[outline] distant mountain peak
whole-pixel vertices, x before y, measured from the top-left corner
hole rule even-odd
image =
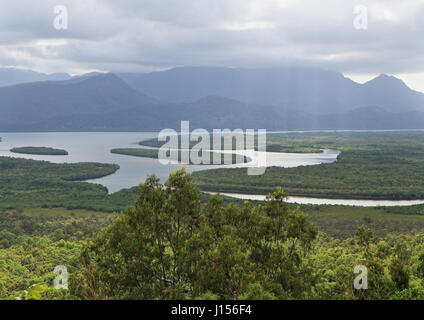
[[[385,85],[388,85],[399,86],[399,85],[405,88],[405,87],[409,89],[409,88],[404,82],[404,81],[394,76],[385,74],[380,74],[380,75],[372,79],[365,83],[363,84],[366,85],[379,84],[387,86]]]
[[[90,73],[79,76],[74,77],[70,80],[68,80],[68,83],[72,81],[74,82],[93,81],[112,81],[119,82],[125,84],[126,84],[123,80],[114,74],[112,73],[102,73],[92,72],[94,73]]]
[[[80,79],[93,77],[106,74],[108,73],[100,72],[88,72],[90,73],[80,74],[82,75],[77,75],[72,78],[77,79],[79,78]]]

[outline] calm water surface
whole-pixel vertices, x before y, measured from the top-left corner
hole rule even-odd
[[[300,197],[292,196],[287,199],[287,202],[292,203],[302,204],[325,205],[338,205],[355,206],[368,207],[391,206],[407,206],[420,204],[424,204],[424,200],[366,200],[344,199],[311,198],[307,197]],[[224,193],[208,192],[210,194],[217,194],[234,198],[246,200],[256,200],[261,201],[265,200],[266,195],[250,194]]]
[[[139,141],[156,138],[158,133],[150,132],[137,133],[127,132],[92,132],[88,133],[80,132],[70,133],[0,133],[1,140],[0,145],[0,156],[7,156],[48,161],[56,163],[97,162],[118,164],[120,168],[117,173],[98,179],[88,181],[101,184],[108,188],[109,192],[115,192],[121,189],[135,186],[143,182],[148,175],[155,174],[164,182],[169,173],[183,166],[179,164],[162,165],[157,159],[145,158],[111,154],[110,150],[114,148],[136,148]],[[304,165],[316,165],[322,163],[330,163],[335,161],[339,152],[332,150],[326,150],[322,153],[308,153],[304,154],[288,153],[267,153],[267,166],[292,167]],[[363,200],[327,199],[292,197],[288,201],[300,203],[323,204],[361,205],[366,206],[397,205],[407,205],[424,203],[424,201],[385,201]],[[16,154],[9,152],[11,148],[25,146],[43,146],[64,149],[70,153],[66,156],[45,156]],[[248,167],[252,164],[239,164],[235,165],[192,165],[187,167],[189,172],[214,168],[237,167]],[[247,195],[227,194],[231,196],[243,199],[263,200],[263,195]]]
[[[177,164],[163,165],[156,159],[145,158],[111,154],[110,150],[114,148],[136,148],[142,146],[136,145],[139,141],[156,138],[158,133],[131,133],[125,132],[119,133],[83,133],[0,133],[1,140],[0,145],[0,156],[7,156],[39,160],[44,160],[56,163],[92,162],[113,163],[120,165],[120,169],[115,174],[90,181],[106,186],[111,193],[121,189],[135,186],[144,181],[147,176],[155,174],[162,180],[166,179],[170,172],[174,171],[183,165]],[[267,153],[267,166],[276,166],[293,167],[301,165],[310,165],[333,162],[339,154],[335,151],[327,151],[321,154],[295,154]],[[11,148],[24,146],[43,146],[64,149],[69,152],[69,156],[49,156],[17,154],[9,152]],[[209,168],[242,167],[251,166],[247,164],[239,164],[237,165],[206,165],[188,166],[188,171],[204,170]]]

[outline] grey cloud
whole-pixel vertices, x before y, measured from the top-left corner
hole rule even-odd
[[[361,1],[369,8],[369,29],[360,31],[353,28],[353,8],[359,2],[351,0],[325,0],[319,1],[295,0],[269,0],[265,1],[251,0],[105,0],[101,1],[89,0],[47,0],[36,2],[29,0],[6,1],[0,0],[0,65],[31,66],[38,70],[47,72],[85,70],[139,71],[172,67],[178,65],[214,65],[251,67],[258,66],[311,65],[352,73],[401,73],[424,72],[423,43],[421,36],[424,32],[424,0],[399,1],[389,0],[384,1],[370,0]],[[53,28],[53,7],[58,4],[65,4],[69,9],[69,30],[59,31]]]

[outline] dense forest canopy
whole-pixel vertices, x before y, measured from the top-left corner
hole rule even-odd
[[[212,299],[383,299],[424,298],[423,278],[424,262],[424,236],[377,238],[366,228],[359,228],[354,236],[344,241],[338,241],[318,232],[306,215],[297,209],[290,208],[285,201],[287,195],[280,187],[269,195],[265,203],[256,205],[246,202],[241,205],[226,204],[218,197],[213,197],[206,203],[200,202],[200,194],[191,176],[181,170],[170,175],[166,186],[159,183],[158,179],[153,176],[140,186],[135,204],[116,219],[112,225],[93,238],[82,250],[80,258],[81,267],[71,280],[71,294],[84,299],[191,299],[195,298]],[[354,270],[355,265],[368,265],[370,286],[368,290],[357,290],[353,288]]]

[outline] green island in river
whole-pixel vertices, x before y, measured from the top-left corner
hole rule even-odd
[[[306,140],[300,141],[287,140],[283,144],[280,138],[282,135],[276,135],[272,134],[267,136],[266,152],[271,152],[294,153],[321,153],[323,150],[318,146],[311,141]],[[146,140],[139,142],[139,145],[148,147],[159,148],[163,146],[167,142],[163,141],[159,141],[156,137],[155,139]],[[237,148],[236,138],[232,136],[232,150],[236,150]],[[221,149],[214,149],[213,138],[211,135],[209,143],[211,147],[214,151],[218,151]],[[189,149],[193,148],[199,141],[189,141]],[[174,147],[178,148],[181,144],[181,136],[178,136],[178,145]],[[245,141],[245,149],[254,148],[250,145]],[[223,136],[221,139],[221,145],[224,145],[225,139]],[[255,144],[257,143],[257,139],[255,136]]]
[[[110,152],[114,154],[127,155],[127,156],[144,157],[158,159],[159,157],[159,150],[155,149],[126,148],[120,148],[116,149],[112,149]],[[232,159],[230,164],[247,163],[251,161],[251,158],[236,154],[232,154]],[[210,152],[206,151],[206,156],[209,156],[209,164],[213,164],[213,158],[217,156],[221,156],[221,164],[224,164],[224,155],[217,152]],[[175,159],[172,158],[173,161],[181,162],[182,156],[183,158],[184,153],[191,153],[187,150],[178,150],[178,156],[175,156]],[[199,152],[199,157],[202,157],[203,153]],[[194,164],[190,158],[190,165]],[[189,155],[185,155],[189,158]],[[207,163],[201,163],[202,165]],[[172,157],[172,155],[169,156]]]
[[[58,149],[47,147],[19,147],[15,148],[12,148],[9,152],[22,154],[43,155],[68,155],[67,151],[62,149]]]
[[[57,164],[48,162],[8,157],[0,157],[0,209],[40,207],[62,207],[70,209],[85,209],[106,211],[111,212],[120,210],[130,204],[133,198],[133,190],[128,193],[126,189],[109,196],[107,188],[101,185],[87,182],[85,180],[100,178],[116,172],[119,168],[117,164],[89,163],[69,163]]]

